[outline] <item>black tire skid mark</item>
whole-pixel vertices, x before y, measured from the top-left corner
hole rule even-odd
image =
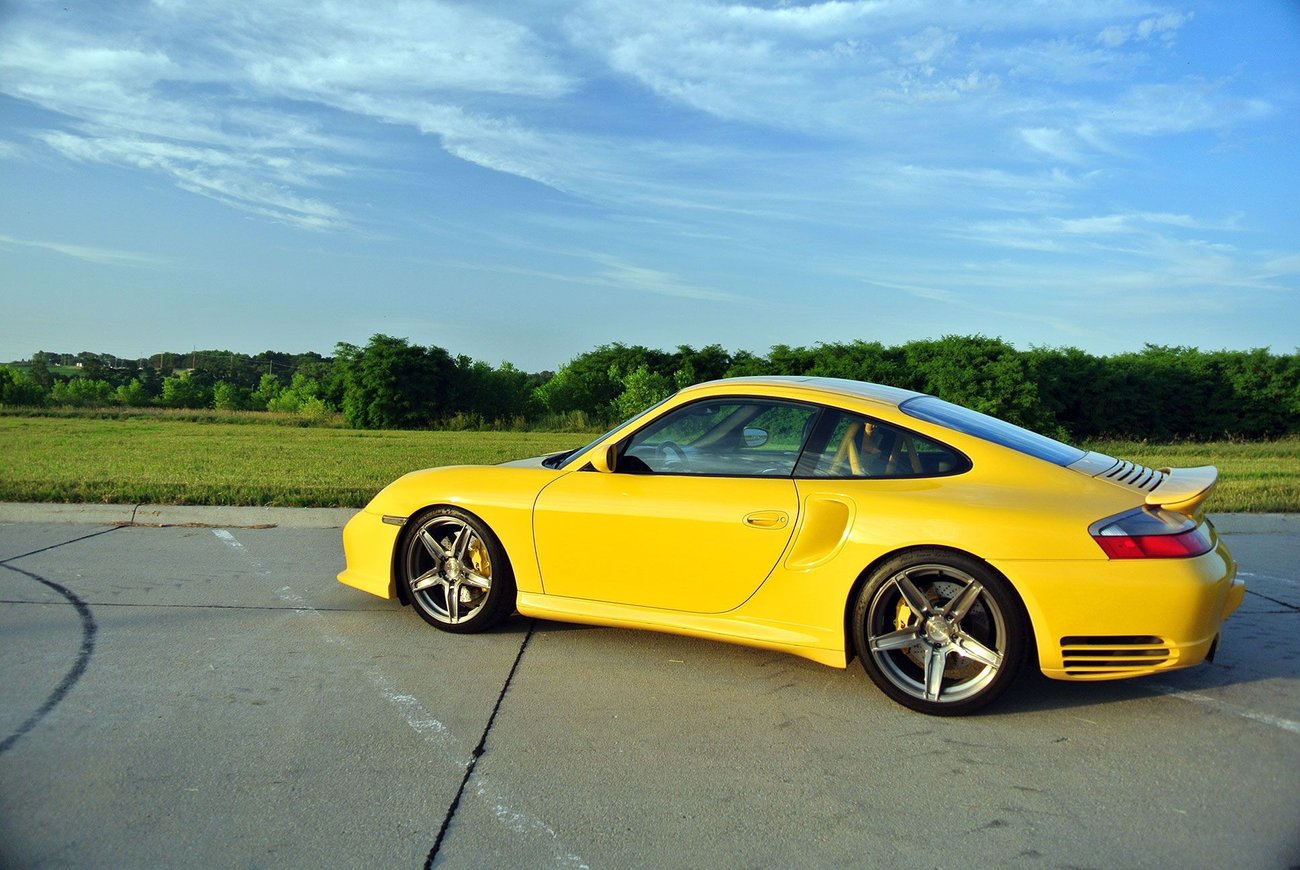
[[[53,547],[49,547],[0,562],[0,567],[20,574],[43,585],[57,593],[69,602],[76,610],[81,622],[82,638],[76,661],[40,707],[10,735],[0,742],[0,755],[4,754],[21,738],[29,732],[60,703],[85,672],[94,652],[97,624],[88,604],[75,593],[63,585],[9,564],[13,560],[73,543],[83,537]],[[93,537],[116,529],[110,529],[84,537]]]

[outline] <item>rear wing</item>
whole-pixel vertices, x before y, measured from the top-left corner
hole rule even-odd
[[[1164,477],[1146,496],[1145,501],[1147,505],[1181,513],[1198,520],[1204,513],[1204,503],[1218,482],[1218,469],[1212,465],[1189,468],[1159,468]]]

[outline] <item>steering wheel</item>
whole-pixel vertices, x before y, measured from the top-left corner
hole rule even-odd
[[[665,441],[658,444],[656,448],[658,453],[659,458],[663,463],[665,470],[674,465],[686,466],[688,461],[687,456],[682,448],[673,441]]]

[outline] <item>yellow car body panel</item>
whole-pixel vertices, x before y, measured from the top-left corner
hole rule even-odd
[[[347,568],[338,575],[339,582],[385,599],[397,597],[392,563],[395,545],[400,527],[383,522],[383,515],[367,508],[353,516],[345,525],[343,531],[343,545],[347,560]]]
[[[502,542],[513,568],[516,586],[522,592],[542,592],[541,580],[533,554],[532,533],[532,507],[540,488],[563,473],[544,468],[496,466],[452,466],[411,472],[386,487],[344,528],[344,543],[349,567],[340,576],[340,581],[385,598],[396,597],[392,550],[401,527],[381,522],[384,516],[404,522],[429,507],[446,506],[460,507],[484,521]],[[377,546],[366,540],[366,529],[383,539]],[[387,574],[382,594],[373,590],[380,585],[373,578]],[[353,557],[352,541],[357,542],[359,557]],[[384,541],[390,546],[387,553],[382,552]]]
[[[519,593],[518,610],[524,616],[596,625],[653,630],[740,644],[795,654],[830,666],[845,667],[847,663],[841,627],[837,643],[831,632],[792,622],[751,617],[740,611],[724,614],[704,614],[616,604],[557,596]]]
[[[1167,475],[1163,492],[1147,493],[909,415],[897,407],[905,392],[832,380],[736,379],[691,387],[616,429],[556,470],[534,461],[487,467],[458,467],[412,472],[387,487],[343,531],[348,566],[339,580],[380,597],[395,597],[394,555],[404,522],[433,506],[457,506],[482,520],[499,539],[513,567],[519,613],[542,618],[666,631],[776,649],[842,668],[855,655],[845,627],[863,578],[892,556],[919,548],[972,555],[1006,578],[1023,605],[1042,672],[1055,679],[1112,679],[1196,664],[1205,658],[1244,592],[1231,556],[1217,537],[1210,552],[1190,558],[1111,559],[1095,541],[1089,525],[1163,499],[1187,511],[1212,536],[1203,505],[1215,478],[1212,468]],[[724,396],[768,397],[840,409],[884,422],[961,452],[970,466],[951,474],[872,478],[718,476],[622,473],[608,465],[631,434],[688,403]]]
[[[1139,676],[1202,663],[1219,633],[1221,624],[1241,603],[1245,585],[1235,578],[1236,564],[1221,541],[1212,551],[1191,559],[1122,560],[1103,564],[1075,561],[997,561],[992,564],[1016,586],[1035,626],[1039,664],[1045,675],[1058,679],[1085,680]],[[1130,607],[1115,607],[1115,601],[1132,602]]]
[[[784,554],[799,507],[792,479],[743,479],[574,472],[555,480],[539,493],[534,516],[534,532],[543,585],[547,595],[696,613],[719,613],[735,609],[755,591]]]

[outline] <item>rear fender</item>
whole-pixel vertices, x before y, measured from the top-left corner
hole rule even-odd
[[[857,598],[861,590],[881,565],[897,556],[920,550],[941,550],[976,560],[1006,581],[1008,586],[1013,592],[1025,618],[1024,622],[1029,628],[1029,637],[1025,639],[1033,659],[1031,663],[1037,666],[1037,646],[1033,620],[1020,592],[1006,574],[987,561],[972,553],[957,548],[931,545],[914,545],[882,554],[863,570],[851,588],[845,603],[843,618],[846,658],[848,663],[858,656],[853,639],[852,617]]]

